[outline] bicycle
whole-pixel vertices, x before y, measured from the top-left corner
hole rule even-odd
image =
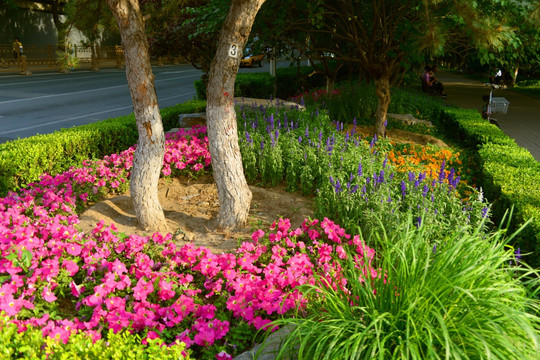
[[[510,102],[503,97],[494,97],[492,92],[496,89],[500,89],[505,87],[497,84],[487,83],[484,85],[492,87],[489,95],[483,95],[482,98],[484,102],[484,105],[482,109],[482,117],[490,122],[500,128],[499,124],[497,120],[491,116],[497,113],[501,114],[505,114],[507,113]]]

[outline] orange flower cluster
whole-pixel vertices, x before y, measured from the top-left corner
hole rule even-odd
[[[441,166],[444,160],[446,163],[446,168],[445,172],[448,174],[451,168],[457,168],[462,164],[459,158],[460,152],[455,152],[450,149],[441,148],[433,146],[425,146],[409,144],[401,145],[393,144],[393,149],[387,153],[389,163],[395,166],[398,171],[403,172],[407,172],[412,171],[416,173],[423,172],[429,177],[433,179],[438,178]]]

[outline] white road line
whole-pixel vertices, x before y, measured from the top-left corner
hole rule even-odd
[[[3,132],[0,133],[0,135],[4,135],[14,133],[21,131],[39,128],[44,126],[57,124],[70,121],[76,120],[93,116],[105,114],[111,112],[133,108],[133,105],[128,106],[120,107],[92,113],[60,120],[29,126]],[[190,92],[178,95],[161,99],[162,100],[167,100],[171,99],[195,94],[195,92]]]
[[[118,88],[127,87],[127,83],[123,85],[120,85],[108,87],[92,89],[66,93],[55,94],[39,96],[21,99],[9,100],[0,102],[0,104],[7,104],[26,101],[33,101],[33,100],[49,98],[63,96],[68,96],[72,95],[85,93],[105,90]],[[183,76],[179,77],[164,79],[158,79],[154,81],[156,82],[168,81],[182,79],[190,77],[200,76],[200,73],[195,75]]]
[[[44,80],[40,80],[24,82],[17,82],[0,84],[0,88],[2,87],[11,86],[18,85],[16,86],[27,85],[32,85],[40,83],[44,83],[59,82],[69,80],[82,80],[79,78],[55,78],[57,79]],[[200,70],[182,70],[184,71],[165,72],[156,74],[156,76],[163,74],[170,74],[177,73],[192,72],[196,71],[200,74]],[[93,79],[99,77],[110,76],[110,74],[99,74],[101,73],[95,74],[92,78]],[[117,75],[125,76],[125,72],[118,72]],[[163,81],[168,79],[156,79],[156,81]],[[44,75],[59,75],[57,74],[41,74]],[[90,73],[90,71],[87,71],[83,73]],[[19,74],[15,76],[20,76]]]

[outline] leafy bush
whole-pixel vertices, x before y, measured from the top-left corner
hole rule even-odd
[[[513,91],[527,95],[536,97],[540,97],[540,80],[536,79],[537,80],[528,80],[518,81],[516,84],[512,89],[512,91]]]
[[[317,91],[305,92],[302,94],[304,102],[309,105],[316,104],[321,108],[327,109],[331,119],[340,122],[352,124],[355,120],[358,125],[362,124],[373,125],[373,117],[376,111],[378,100],[375,93],[375,87],[373,83],[361,82],[341,82],[336,88],[332,94],[328,94],[324,91]],[[411,92],[397,88],[392,90],[392,99],[388,111],[389,113],[410,114],[425,119],[431,119],[437,115],[442,103],[439,99],[435,99],[420,93]]]
[[[268,99],[272,97],[276,82],[275,78],[267,73],[238,73],[236,77],[234,95],[236,97],[246,97]],[[206,89],[203,84],[202,80],[195,80],[195,87],[198,99],[206,100]]]
[[[109,331],[105,339],[94,339],[88,334],[82,332],[71,335],[69,342],[63,343],[59,338],[44,338],[41,331],[31,326],[21,332],[17,325],[9,321],[7,317],[0,315],[0,353],[4,359],[40,359],[61,360],[65,359],[82,360],[133,359],[155,359],[188,360],[190,356],[184,355],[185,344],[179,342],[174,347],[163,346],[164,342],[159,338],[146,340],[146,345],[141,343],[141,338],[137,335],[132,335],[126,330],[116,333]]]
[[[340,287],[331,286],[325,279],[320,279],[315,285],[307,284],[300,287],[309,298],[308,308],[299,310],[296,317],[277,320],[271,325],[288,326],[292,329],[276,358],[280,359],[292,352],[300,359],[454,359],[537,359],[540,348],[540,318],[536,314],[539,310],[540,302],[529,297],[526,285],[538,288],[540,273],[518,266],[519,260],[504,238],[502,231],[486,236],[477,231],[450,230],[442,237],[432,237],[421,227],[417,231],[412,216],[398,231],[380,231],[372,240],[381,255],[374,260],[374,268],[381,268],[381,275],[370,281],[364,280],[365,270],[350,261],[340,260],[345,276]]]

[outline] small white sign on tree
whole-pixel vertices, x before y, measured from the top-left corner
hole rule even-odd
[[[229,57],[235,58],[238,58],[239,56],[239,50],[238,45],[234,44],[231,44],[229,48],[229,53],[228,51]]]

